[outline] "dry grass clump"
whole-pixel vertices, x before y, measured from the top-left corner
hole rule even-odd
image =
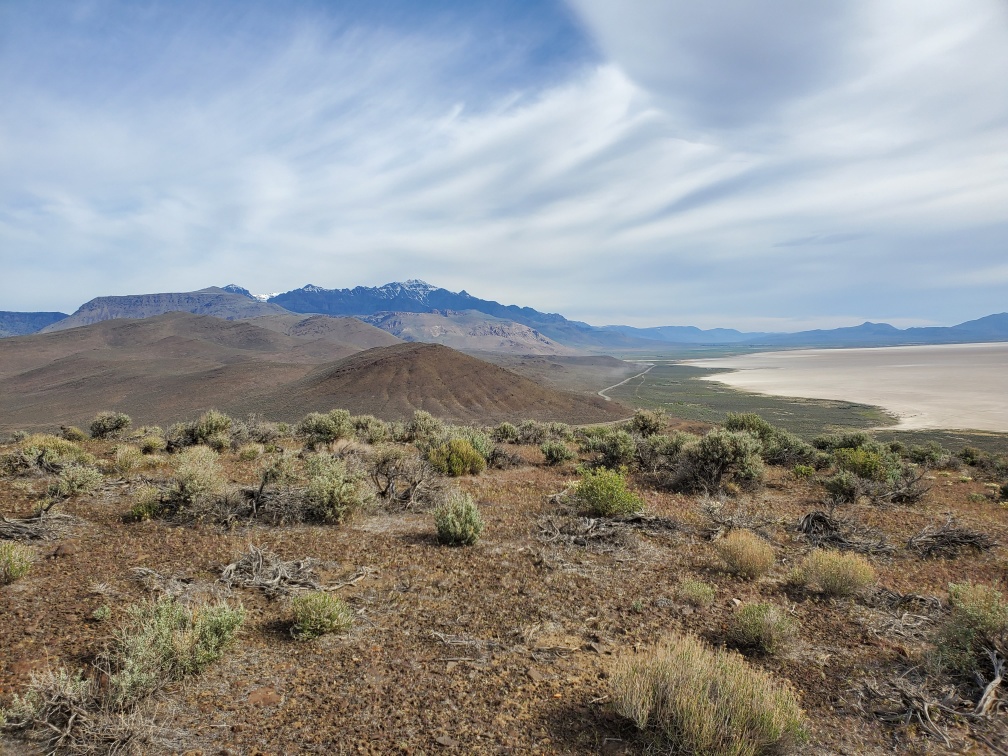
[[[439,542],[451,546],[465,546],[475,544],[481,535],[484,527],[483,519],[476,504],[468,493],[455,489],[447,493],[444,499],[435,509],[433,514]]]
[[[574,491],[574,500],[588,512],[596,516],[613,516],[633,514],[644,510],[644,500],[628,489],[625,474],[621,471],[600,467],[596,469],[585,469],[580,472],[580,479]]]
[[[876,581],[875,570],[866,558],[858,554],[824,549],[816,549],[807,556],[797,576],[805,587],[833,597],[846,597],[860,594]]]
[[[291,629],[292,636],[300,640],[309,640],[325,634],[345,632],[352,627],[354,615],[349,606],[340,598],[324,591],[313,591],[295,596],[290,600],[294,619]]]
[[[132,445],[124,444],[116,447],[113,456],[112,468],[120,475],[125,477],[132,473],[142,462],[142,458],[143,454],[140,448]]]
[[[793,621],[776,605],[764,602],[746,604],[739,608],[732,620],[728,632],[728,641],[737,648],[754,650],[768,655],[772,655],[783,651],[793,642],[795,635],[795,627]]]
[[[744,579],[753,579],[767,573],[775,564],[775,555],[772,546],[749,530],[734,530],[717,542],[715,546],[719,555],[725,563],[728,572]]]
[[[617,661],[610,677],[611,696],[616,713],[631,719],[640,729],[654,733],[668,750],[705,756],[766,756],[792,752],[808,739],[807,724],[795,693],[786,682],[776,680],[767,673],[751,666],[737,653],[711,649],[693,635],[673,635],[647,654],[624,656]]]
[[[34,555],[33,549],[16,542],[6,541],[0,541],[0,584],[9,584],[21,578],[30,571]]]
[[[676,589],[676,598],[695,607],[705,607],[710,605],[714,602],[716,595],[716,590],[715,586],[701,580],[690,578],[686,578],[679,583]]]

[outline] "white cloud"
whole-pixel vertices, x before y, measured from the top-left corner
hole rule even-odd
[[[260,28],[224,38],[211,21],[170,28],[157,53],[138,60],[136,70],[96,81],[63,69],[21,79],[0,73],[8,111],[19,117],[0,121],[0,246],[15,277],[0,282],[0,309],[69,309],[95,295],[192,288],[235,281],[254,290],[279,291],[302,285],[350,286],[418,276],[447,287],[597,322],[759,327],[773,323],[954,322],[997,310],[1004,293],[989,285],[978,295],[962,267],[998,270],[1008,236],[1008,108],[999,79],[1008,68],[1008,13],[993,0],[953,3],[876,0],[830,6],[787,0],[762,4],[572,1],[607,58],[556,78],[499,87],[499,67],[489,74],[476,65],[480,38],[468,34],[291,21],[264,37]]]

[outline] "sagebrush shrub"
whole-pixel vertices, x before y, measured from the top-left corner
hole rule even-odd
[[[91,465],[95,464],[95,458],[76,443],[48,434],[34,434],[23,438],[19,444],[19,459],[14,461],[15,467],[21,464],[25,466],[53,472],[68,464]]]
[[[518,427],[509,422],[503,422],[493,429],[492,436],[493,440],[499,443],[518,443],[520,436]]]
[[[433,514],[439,542],[451,546],[462,546],[475,544],[481,536],[484,526],[482,515],[470,494],[456,489],[449,492],[444,499],[435,509]]]
[[[859,554],[825,549],[816,549],[807,556],[800,571],[802,581],[805,586],[828,596],[841,597],[857,595],[861,593],[875,582],[876,577],[874,569],[868,560]]]
[[[29,573],[34,557],[34,553],[29,547],[17,542],[2,540],[0,544],[0,584],[9,584]]]
[[[840,470],[822,481],[824,487],[830,498],[839,503],[855,503],[862,493],[863,485],[857,475],[847,470]]]
[[[226,648],[232,644],[245,619],[245,609],[240,605],[233,607],[224,602],[188,607],[172,597],[163,597],[157,600],[138,603],[127,608],[127,619],[116,634],[110,665],[114,671],[109,680],[110,690],[119,704],[147,696],[167,683],[198,672],[221,656]]]
[[[693,635],[669,636],[658,648],[639,655],[625,654],[616,660],[610,675],[610,695],[616,713],[633,721],[639,729],[652,732],[660,739],[664,750],[707,756],[776,756],[792,752],[808,739],[808,726],[796,694],[786,681],[776,679],[766,672],[751,666],[738,653],[710,648]]]
[[[138,488],[135,495],[134,502],[127,516],[127,520],[138,521],[143,521],[155,518],[160,514],[163,502],[163,497],[161,492],[157,487],[145,484]]]
[[[147,455],[158,453],[166,449],[166,440],[162,435],[151,434],[143,437],[140,442],[140,449],[142,454]]]
[[[461,438],[453,438],[444,443],[438,444],[430,448],[427,454],[427,459],[435,470],[442,474],[457,477],[463,475],[476,475],[486,470],[486,458],[477,451],[469,440]]]
[[[75,442],[87,441],[88,437],[81,429],[75,426],[63,426],[60,433],[62,438],[68,441]]]
[[[349,411],[341,409],[335,409],[327,413],[312,412],[305,416],[299,424],[297,430],[300,435],[304,436],[309,446],[313,448],[317,445],[332,443],[339,440],[353,438],[355,431]]]
[[[643,500],[627,488],[625,474],[621,471],[601,467],[594,469],[585,469],[580,472],[580,479],[574,491],[574,499],[588,512],[597,516],[609,516],[631,514],[641,511],[644,507]]]
[[[291,634],[299,640],[310,640],[325,634],[346,632],[353,626],[354,613],[342,598],[323,591],[311,591],[306,593],[296,595],[291,600],[293,619]]]
[[[540,445],[540,449],[544,456],[547,465],[554,466],[562,464],[575,458],[575,453],[563,441],[545,441]]]
[[[106,411],[100,413],[94,418],[89,427],[91,438],[101,439],[116,435],[126,430],[131,425],[131,418],[124,413]]]
[[[433,469],[425,460],[421,459],[415,449],[409,449],[391,445],[382,445],[375,448],[368,460],[368,474],[379,498],[391,504],[406,508],[419,503],[425,503],[438,488]]]
[[[762,480],[764,471],[759,440],[746,431],[733,431],[715,428],[697,441],[684,446],[679,456],[679,487],[689,490],[713,493],[720,491],[725,480],[730,479],[744,488],[755,488]]]
[[[389,425],[378,418],[371,415],[359,415],[351,418],[351,422],[354,428],[354,432],[357,439],[362,442],[373,445],[387,441],[391,436],[391,431]]]
[[[790,466],[798,464],[808,464],[815,459],[816,453],[815,448],[790,432],[774,426],[755,413],[728,413],[724,426],[727,431],[744,431],[757,438],[760,442],[761,448],[759,454],[767,464]]]
[[[174,492],[183,503],[194,503],[221,493],[227,485],[217,452],[205,446],[192,446],[182,451],[179,456],[174,479]]]
[[[987,650],[998,651],[1003,657],[1008,651],[1008,601],[1004,600],[1002,593],[993,586],[966,582],[948,585],[950,612],[936,634],[936,655],[941,667],[959,676],[970,679],[978,672],[988,673],[990,664]]]
[[[836,434],[826,434],[818,436],[812,440],[812,445],[817,449],[825,451],[831,451],[841,448],[856,449],[864,447],[872,443],[872,439],[870,435],[862,431],[849,432]]]
[[[57,498],[68,498],[77,495],[91,493],[101,486],[104,480],[100,471],[93,466],[70,463],[61,469],[56,480],[48,486],[48,495]]]
[[[667,416],[663,410],[650,410],[639,408],[635,412],[629,423],[630,429],[639,436],[648,437],[661,433],[667,421]]]
[[[308,481],[304,494],[305,509],[304,514],[306,521],[327,524],[340,524],[368,506],[372,500],[372,495],[360,473],[350,471],[343,460],[327,454],[317,454],[307,458],[305,465]]]
[[[425,410],[415,410],[411,419],[405,426],[405,440],[411,442],[431,442],[442,437],[444,432],[444,423]]]
[[[772,546],[761,538],[748,530],[733,530],[715,543],[715,548],[725,564],[728,572],[746,579],[752,579],[767,573],[775,564],[775,555]]]
[[[751,649],[770,655],[784,651],[792,642],[796,633],[794,623],[783,610],[774,604],[759,602],[760,603],[745,604],[738,609],[732,619],[728,632],[728,641],[739,649]]]

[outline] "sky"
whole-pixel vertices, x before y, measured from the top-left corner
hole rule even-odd
[[[165,0],[0,0],[0,310],[70,312],[95,296],[178,291],[235,283],[261,294],[314,285],[336,289],[417,278],[445,288],[600,324],[685,325],[783,331],[884,321],[897,326],[950,325],[1008,309],[1008,9],[1005,0],[688,0],[289,0],[285,2]]]

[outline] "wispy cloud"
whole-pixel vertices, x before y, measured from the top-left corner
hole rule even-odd
[[[92,3],[74,15],[26,4],[0,10],[0,87],[5,93],[0,130],[0,243],[7,272],[0,284],[0,309],[69,309],[97,294],[190,289],[234,280],[255,290],[278,291],[309,283],[343,287],[416,277],[490,298],[554,310],[592,322],[752,327],[844,321],[955,322],[1004,308],[1003,276],[966,281],[963,268],[1000,270],[1008,236],[1008,108],[999,78],[1008,67],[1008,10],[997,0],[968,0],[948,6],[897,0],[863,0],[825,9],[798,0],[752,3],[571,0],[570,7],[512,2],[505,12],[481,5],[369,3],[297,5],[282,15],[265,4]]]

